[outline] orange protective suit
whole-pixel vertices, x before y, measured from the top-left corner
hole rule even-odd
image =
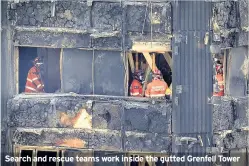
[[[39,70],[36,66],[34,66],[29,70],[28,74],[25,88],[25,92],[28,93],[37,93],[44,92],[44,85],[40,77]]]

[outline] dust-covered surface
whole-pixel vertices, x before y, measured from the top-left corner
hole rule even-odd
[[[164,135],[153,133],[140,133],[126,132],[125,135],[126,135],[124,144],[126,152],[127,151],[136,151],[155,152],[170,152],[171,142],[171,138],[166,135]]]
[[[87,148],[97,150],[108,150],[123,151],[127,150],[132,151],[169,152],[170,148],[170,138],[164,135],[149,133],[145,133],[129,132],[122,136],[119,131],[101,130],[70,129],[52,128],[26,129],[28,128],[19,128],[15,129],[11,129],[12,138],[13,144],[32,146],[67,146],[75,144],[75,140],[82,143],[78,143],[81,147],[76,148]]]
[[[62,113],[66,115],[71,119],[78,116],[80,109],[87,109],[88,114],[92,117],[92,124],[93,128],[102,129],[121,130],[122,124],[126,130],[132,131],[136,131],[158,133],[163,133],[167,134],[170,127],[171,113],[171,103],[160,103],[153,105],[148,103],[136,102],[129,102],[129,104],[126,102],[121,100],[114,103],[108,101],[93,101],[92,105],[92,109],[90,112],[87,108],[87,99],[82,100],[76,97],[66,98],[60,97],[62,98],[42,99],[13,99],[9,100],[8,105],[9,115],[9,127],[35,127],[33,128],[42,127],[49,127],[53,128],[58,127],[65,127],[61,119],[61,115]]]
[[[11,3],[10,6],[10,10],[8,11],[14,12],[15,15],[12,16],[12,19],[15,20],[15,25],[20,26],[26,26],[49,27],[65,27],[70,28],[85,29],[89,27],[90,27],[90,9],[91,8],[87,7],[86,2],[81,2],[61,1],[56,3],[55,8],[55,13],[54,17],[52,16],[51,7],[52,5],[50,1],[31,1],[29,2]]]
[[[93,128],[103,129],[108,128],[114,130],[121,130],[122,123],[122,119],[121,115],[123,114],[122,110],[122,106],[119,104],[98,103],[97,103],[95,103],[93,107]]]
[[[150,10],[150,5],[146,2],[138,4],[115,3],[107,2],[93,2],[92,6],[87,6],[87,2],[77,1],[60,1],[54,2],[55,6],[54,17],[52,10],[53,3],[49,1],[41,2],[43,1],[18,2],[20,3],[9,2],[8,11],[8,18],[12,23],[13,26],[32,28],[36,28],[38,29],[32,32],[23,30],[16,31],[15,42],[21,45],[29,45],[74,48],[78,47],[103,48],[117,48],[121,49],[122,43],[122,38],[128,34],[134,32],[149,39],[150,37],[151,27],[153,33],[159,33],[160,38],[167,42],[171,41],[167,38],[167,34],[171,34],[171,25],[172,15],[170,2],[156,3],[152,5],[152,11]],[[64,32],[58,31],[57,33],[52,33],[51,30],[41,31],[39,30],[47,28],[56,28],[54,29],[68,28],[63,30]],[[73,30],[85,30],[87,34],[74,33]],[[128,40],[137,40],[131,36]],[[91,35],[92,41],[89,40],[89,34]],[[158,39],[155,36],[153,40]],[[40,31],[37,35],[36,31]],[[64,44],[59,42],[64,41]],[[39,38],[43,40],[36,40]]]
[[[249,42],[249,39],[248,41],[249,38],[248,38],[249,34],[248,30],[247,32],[241,32],[239,33],[238,42],[238,46],[247,46]]]
[[[215,23],[218,27],[218,33],[220,34],[221,38],[222,47],[231,47],[235,46],[236,42],[235,43],[236,39],[235,28],[238,28],[239,24],[238,20],[239,16],[238,12],[236,10],[236,6],[234,1],[227,0],[229,1],[217,2],[213,3],[213,26]]]
[[[41,98],[23,98],[17,97],[8,101],[8,105],[9,117],[6,122],[9,128],[21,128],[26,131],[20,132],[18,138],[15,136],[11,137],[18,140],[15,142],[22,145],[36,145],[41,146],[59,144],[63,145],[72,143],[72,140],[77,140],[77,146],[89,146],[89,148],[107,150],[121,150],[124,140],[127,144],[127,149],[133,148],[134,151],[146,151],[154,149],[154,151],[162,151],[168,148],[165,143],[170,144],[168,137],[170,125],[171,113],[171,103],[164,101],[164,103],[159,101],[154,105],[147,102],[116,100],[88,100],[87,97],[83,99],[79,97],[63,97]],[[79,128],[73,122],[77,123],[78,117],[80,117],[82,109],[88,110],[86,112],[91,118],[92,123],[90,128]],[[120,136],[127,130],[128,134],[133,131],[129,136]],[[131,121],[131,128],[127,129],[127,121]],[[142,144],[147,146],[137,146],[137,141],[141,141]],[[141,120],[148,124],[144,124],[145,128],[141,127]],[[137,136],[140,132],[144,136]],[[136,115],[132,115],[134,111]]]
[[[90,47],[91,43],[90,35],[88,34],[71,34],[67,33],[45,32],[40,31],[38,32],[18,31],[19,32],[15,33],[15,44],[20,45],[26,45],[43,46],[59,48],[71,48],[86,47]]]
[[[93,48],[112,48],[121,49],[122,45],[122,38],[117,36],[113,37],[108,37],[110,38],[103,37],[97,38],[93,40]]]
[[[248,1],[246,0],[242,0],[238,1],[226,0],[228,1],[218,2],[214,2],[213,13],[213,24],[214,24],[218,25],[214,29],[218,30],[215,32],[218,33],[221,37],[221,46],[224,48],[229,47],[233,47],[245,45],[248,45],[248,14]]]
[[[151,30],[152,27],[153,32],[169,33],[170,35],[171,31],[171,21],[172,17],[171,8],[171,4],[167,2],[167,3],[159,5],[157,5],[153,4],[151,12],[151,7],[149,3],[147,3],[138,6],[132,5],[127,6],[127,30],[131,32],[147,32]],[[151,24],[152,22],[152,26],[151,28]]]
[[[249,18],[248,13],[249,15],[248,11],[248,7],[249,3],[248,0],[239,0],[239,9],[240,21],[240,25],[242,29],[247,28],[249,27],[249,21],[248,16]]]
[[[170,134],[171,124],[171,111],[172,109],[170,104],[165,102],[160,104],[155,105],[147,104],[143,104],[143,108],[136,107],[126,108],[125,113],[125,130],[132,131],[146,132],[157,133],[166,133]]]
[[[232,129],[232,127],[234,123],[234,114],[233,112],[232,101],[230,100],[226,101],[220,101],[222,102],[218,105],[214,105],[213,108],[213,131],[217,131],[226,130]]]
[[[239,132],[238,129],[249,126],[249,115],[249,107],[248,98],[231,98],[230,100],[226,99],[226,101],[222,101],[220,105],[214,107],[213,117],[214,117],[213,123],[214,127],[214,132],[219,131],[222,133],[218,134],[214,134],[214,144],[215,144],[219,147],[223,147],[226,149],[241,148],[245,148],[249,146],[248,137],[249,136],[248,131],[243,131]],[[226,130],[230,130],[233,132],[225,134]]]
[[[116,3],[94,2],[92,8],[92,23],[94,28],[103,30],[104,31],[110,31],[121,30],[122,26],[122,17],[123,9],[120,3]]]

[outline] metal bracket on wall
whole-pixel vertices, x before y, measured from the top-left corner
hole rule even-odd
[[[185,144],[188,145],[188,149],[190,149],[196,144],[200,144],[200,146],[203,146],[203,142],[201,137],[202,136],[198,135],[198,138],[192,137],[176,137],[175,142],[175,144],[180,146]]]
[[[54,17],[55,15],[55,0],[51,0],[51,17]]]
[[[87,6],[92,6],[93,2],[93,0],[87,0]]]
[[[187,42],[188,36],[186,35],[184,35],[178,33],[174,34],[175,42],[176,43],[182,43],[183,42],[187,44]]]
[[[221,35],[217,33],[213,33],[213,41],[218,42],[222,41],[221,40]]]
[[[179,47],[178,46],[174,46],[173,48],[174,50],[173,51],[174,55],[178,55],[179,53],[179,49],[178,51]]]
[[[220,154],[225,152],[223,150],[225,149],[222,147],[218,148],[220,147],[207,147],[206,149],[206,153],[213,154]]]
[[[217,96],[211,96],[213,97],[208,97],[208,104],[215,105],[220,105],[221,103],[221,97]]]
[[[179,104],[179,98],[177,97],[175,97],[174,102],[177,107]]]
[[[183,91],[183,86],[181,85],[176,85],[176,94],[181,94]]]

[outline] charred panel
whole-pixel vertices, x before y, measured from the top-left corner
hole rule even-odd
[[[125,135],[124,145],[125,147],[125,151],[137,151],[161,152],[169,152],[171,147],[171,139],[165,135],[149,133],[143,133],[137,132],[139,133],[133,132],[126,132]]]
[[[68,32],[62,33],[53,32],[39,31],[35,31],[35,33],[32,31],[26,31],[22,30],[24,31],[16,31],[14,38],[16,44],[21,45],[40,46],[44,46],[56,48],[72,48],[85,47],[89,47],[90,43],[90,35],[88,34],[82,34],[66,33]]]
[[[97,29],[105,30],[106,31],[110,31],[121,30],[122,22],[122,10],[123,12],[122,6],[118,3],[111,3],[99,2],[95,2],[93,3],[92,14],[92,19],[93,27]]]
[[[135,103],[127,103],[125,107],[125,112],[124,116],[125,121],[124,123],[124,127],[126,131],[150,132],[155,133],[163,133],[167,134],[170,133],[171,119],[171,106],[168,104],[164,104],[154,105],[147,103],[141,103],[138,108],[135,104],[139,104],[134,102]]]
[[[121,49],[122,43],[122,38],[120,37],[115,36],[113,37],[102,37],[96,38],[92,41],[94,41],[93,47],[96,48],[107,48],[112,49],[110,48],[117,49]]]
[[[89,148],[101,150],[105,150],[107,151],[109,150],[118,151],[122,149],[122,140],[121,133],[120,131],[108,130],[95,130],[94,132],[89,135]]]
[[[121,105],[112,104],[106,103],[95,103],[93,107],[93,115],[92,119],[93,123],[93,128],[102,129],[121,130],[121,115],[122,109]]]

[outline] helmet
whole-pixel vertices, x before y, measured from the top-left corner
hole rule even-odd
[[[160,70],[156,69],[153,71],[154,76],[155,75],[161,75],[161,74]]]
[[[160,70],[156,69],[153,71],[153,78],[156,79],[162,79],[161,73]]]
[[[222,65],[218,65],[220,64],[216,65],[216,72],[219,74],[223,74],[223,69]]]
[[[36,65],[40,65],[43,64],[41,58],[40,57],[36,57],[33,62],[35,66]]]
[[[143,80],[142,72],[140,71],[135,71],[133,74],[134,79],[136,79],[140,81],[144,81]]]

